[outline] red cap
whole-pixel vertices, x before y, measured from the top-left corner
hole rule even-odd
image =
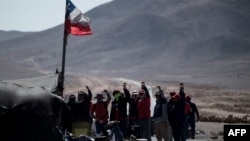
[[[174,91],[170,92],[170,94],[171,98],[173,96],[177,94],[175,93],[177,92]]]
[[[171,98],[174,99],[179,100],[180,99],[180,95],[178,94],[173,95]]]
[[[191,100],[191,97],[190,96],[186,96],[186,100],[189,101]]]
[[[121,93],[119,89],[115,89],[113,92],[113,96],[118,93]]]

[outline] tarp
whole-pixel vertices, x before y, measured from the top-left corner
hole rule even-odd
[[[56,91],[57,87],[58,87],[59,73],[55,73],[57,74],[43,75],[45,76],[35,77],[21,79],[11,80],[3,80],[3,82],[8,82],[14,84],[19,85],[23,87],[41,87],[46,89],[47,91],[52,92]]]
[[[23,140],[28,141],[62,141],[62,133],[70,124],[71,119],[69,110],[66,104],[62,98],[48,91],[54,89],[55,84],[51,83],[56,81],[50,81],[46,84],[47,81],[36,83],[36,80],[30,79],[32,81],[20,81],[22,80],[14,81],[10,81],[0,82],[0,130],[1,138],[5,139],[5,141]]]

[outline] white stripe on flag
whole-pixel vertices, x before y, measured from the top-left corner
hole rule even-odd
[[[88,17],[84,16],[79,9],[76,8],[70,13],[69,18],[71,21],[71,23],[81,23],[83,25],[89,25],[89,21],[90,21]]]

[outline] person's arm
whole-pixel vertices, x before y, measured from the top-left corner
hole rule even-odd
[[[179,96],[180,94],[182,101],[184,99],[185,101],[185,95],[184,88],[184,84],[182,83],[180,83],[180,87]]]
[[[86,88],[88,92],[88,101],[90,102],[92,99],[92,92],[88,86],[86,86]]]
[[[199,121],[199,112],[197,108],[196,104],[194,104],[194,112],[196,113],[197,117],[197,121]]]
[[[146,97],[150,97],[149,91],[148,90],[145,84],[145,82],[141,82],[141,88],[144,89],[145,93],[146,93]]]
[[[126,86],[126,83],[123,84],[123,89],[125,96],[126,101],[129,102],[130,98],[130,93]]]
[[[179,93],[180,97],[181,107],[183,110],[184,112],[186,100],[185,98],[184,85],[183,83],[180,83],[180,89]]]
[[[107,90],[104,90],[105,94],[106,92],[107,98],[107,99],[106,103],[109,104],[111,100],[111,96]]]

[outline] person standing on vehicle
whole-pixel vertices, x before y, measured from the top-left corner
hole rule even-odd
[[[78,94],[78,101],[76,103],[75,112],[75,122],[73,122],[72,126],[73,130],[74,128],[77,129],[80,127],[84,129],[81,130],[87,130],[87,131],[86,135],[87,133],[89,136],[92,122],[92,118],[90,110],[91,103],[92,97],[92,93],[89,87],[87,86],[85,86],[88,92],[88,95],[87,93],[83,91],[79,91]]]
[[[107,133],[105,129],[105,125],[106,126],[108,122],[109,114],[108,109],[107,109],[109,104],[111,100],[111,97],[107,90],[102,91],[107,94],[107,100],[105,101],[103,101],[104,97],[103,98],[103,94],[97,94],[95,98],[97,99],[97,102],[94,104],[93,105],[91,113],[92,117],[95,119],[96,135],[96,136],[100,136],[102,134],[107,135]]]
[[[191,112],[189,112],[188,119],[188,125],[190,125],[191,129],[191,138],[194,139],[195,139],[195,129],[196,125],[195,124],[196,120],[195,120],[197,117],[197,121],[199,121],[199,113],[195,103],[191,102],[191,98],[190,96],[186,96],[186,98],[187,104],[188,102],[191,108]],[[195,119],[195,115],[196,113],[196,118]]]
[[[145,84],[145,82],[141,82],[141,89],[139,91],[139,96],[140,98],[138,102],[138,123],[140,127],[140,137],[143,138],[148,139],[146,140],[151,141],[151,119],[150,102],[150,95],[147,88]]]
[[[78,93],[78,97],[77,108],[81,110],[77,111],[79,112],[78,120],[83,121],[92,121],[92,118],[90,110],[91,103],[92,97],[92,93],[89,87],[87,85],[86,88],[88,92],[89,93],[87,93],[83,91],[79,91]]]
[[[130,93],[127,88],[126,85],[126,83],[123,83],[123,88],[124,94],[123,94],[118,90],[114,90],[113,93],[114,99],[111,104],[111,110],[110,117],[110,121],[117,120],[115,121],[119,121],[119,126],[122,133],[124,137],[126,136],[128,125],[127,105],[129,101],[130,97]]]
[[[157,140],[158,141],[162,141],[163,138],[164,140],[165,141],[169,141],[169,127],[167,115],[167,100],[162,94],[160,91],[157,91],[155,94],[156,100],[156,104],[154,110],[153,118],[154,128]]]

